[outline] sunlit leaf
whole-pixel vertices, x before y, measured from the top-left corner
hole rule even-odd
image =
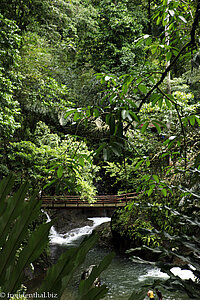
[[[57,177],[60,178],[62,177],[64,169],[62,165],[58,168],[57,173]]]
[[[157,183],[159,183],[159,179],[157,175],[152,175],[152,176],[156,182]]]
[[[65,115],[65,119],[68,118],[71,114],[76,113],[77,113],[77,110],[75,109],[70,109],[66,111]]]
[[[144,161],[144,159],[143,159],[139,161],[134,168],[134,170],[137,170]]]
[[[150,166],[150,162],[149,157],[146,161],[146,166],[149,167]]]
[[[179,15],[178,17],[185,23],[187,23],[187,21],[183,16]]]
[[[166,197],[167,196],[167,192],[166,189],[163,189],[161,190],[163,195]]]

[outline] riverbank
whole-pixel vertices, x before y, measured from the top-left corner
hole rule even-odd
[[[55,260],[57,260],[60,254],[64,252],[71,247],[71,233],[73,233],[73,246],[78,246],[80,242],[80,238],[82,238],[87,230],[87,235],[94,228],[99,232],[100,236],[99,243],[92,249],[88,253],[84,262],[76,271],[66,291],[62,297],[62,300],[73,300],[77,299],[78,287],[81,275],[83,271],[93,264],[98,265],[107,254],[114,248],[108,248],[113,244],[110,227],[110,222],[107,222],[96,227],[95,228],[94,224],[98,225],[101,218],[95,217],[88,220],[86,216],[78,215],[74,211],[69,218],[68,212],[64,212],[56,213],[52,212],[51,217],[52,219],[57,216],[57,228],[62,228],[59,234],[55,229],[50,231],[50,245],[51,255],[53,255]],[[164,280],[168,277],[156,267],[146,264],[139,264],[132,261],[126,256],[117,254],[108,268],[101,274],[102,283],[106,285],[110,290],[104,300],[127,300],[133,292],[138,300],[137,293],[141,288],[145,298],[146,293],[146,289],[142,289],[143,284],[147,284],[151,285],[155,279]],[[163,291],[167,300],[178,300],[187,299],[175,293],[170,294]],[[42,275],[36,278],[33,282],[35,286],[40,284],[43,279]],[[66,219],[72,223],[65,225],[72,229],[64,232],[63,228],[60,227],[66,223]],[[91,223],[94,225],[85,225],[84,220],[86,217],[86,221]],[[79,222],[79,229],[77,229],[77,223]],[[107,217],[102,219],[107,221]],[[80,222],[83,226],[80,227]]]

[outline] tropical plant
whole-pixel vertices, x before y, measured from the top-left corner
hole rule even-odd
[[[37,199],[37,193],[36,191],[28,201],[25,199],[28,189],[28,184],[24,183],[11,197],[14,178],[11,174],[0,182],[0,201],[1,205],[0,222],[1,226],[0,233],[0,251],[1,265],[0,286],[2,293],[6,295],[17,294],[23,281],[23,276],[24,268],[36,260],[41,254],[48,242],[49,231],[54,221],[39,225],[35,231],[30,234],[28,229],[30,224],[37,219],[40,212],[41,205],[41,201]],[[98,238],[97,234],[93,234],[88,238],[83,241],[79,247],[70,249],[59,258],[58,262],[49,269],[45,278],[37,292],[40,293],[48,292],[54,298],[59,299],[72,276],[74,271],[84,260],[87,253],[95,244]],[[91,275],[86,282],[81,282],[80,293],[80,299],[99,299],[103,297],[107,290],[104,285],[98,288],[91,288],[95,279],[108,265],[113,257],[112,252],[104,259]]]

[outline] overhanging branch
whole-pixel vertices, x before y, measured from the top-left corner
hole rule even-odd
[[[192,27],[190,34],[190,41],[184,45],[177,55],[172,61],[162,74],[161,78],[160,79],[151,89],[145,96],[142,100],[139,106],[138,110],[139,112],[142,106],[146,101],[151,94],[152,94],[154,90],[156,90],[159,86],[164,80],[168,73],[172,68],[179,58],[185,51],[187,48],[194,47],[196,44],[195,34],[198,26],[200,15],[200,0],[197,0],[197,6],[195,14],[195,17],[193,22]]]

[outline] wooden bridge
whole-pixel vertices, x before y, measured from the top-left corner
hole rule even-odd
[[[89,203],[85,200],[85,201],[78,196],[73,195],[55,196],[42,196],[42,207],[45,208],[51,209],[58,208],[109,208],[122,207],[128,204],[128,202],[137,197],[137,193],[126,193],[128,194],[114,195],[107,195],[95,196],[94,201],[95,202]]]

